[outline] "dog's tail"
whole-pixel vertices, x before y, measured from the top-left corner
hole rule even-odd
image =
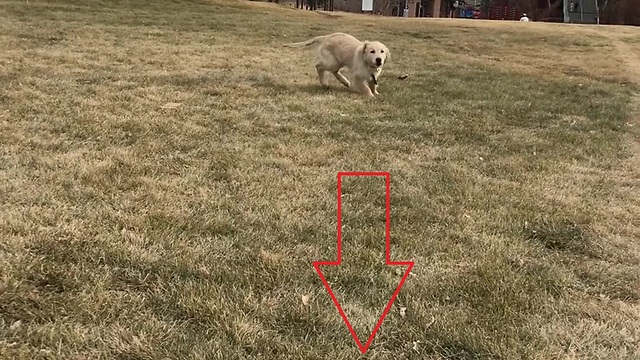
[[[306,41],[301,42],[284,44],[283,46],[286,47],[297,48],[314,45],[320,41],[321,39],[325,37],[326,36],[320,36],[312,38]]]

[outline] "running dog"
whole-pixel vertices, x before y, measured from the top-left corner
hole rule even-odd
[[[378,80],[384,65],[390,57],[389,49],[379,41],[361,41],[351,35],[343,33],[335,33],[327,35],[320,36],[301,42],[287,44],[283,46],[297,48],[309,46],[315,46],[317,60],[316,67],[320,84],[327,87],[326,72],[331,72],[338,81],[347,87],[352,88],[366,96],[373,97],[378,94]],[[339,71],[346,67],[350,72],[350,81]]]

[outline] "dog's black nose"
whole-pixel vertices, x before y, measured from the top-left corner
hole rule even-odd
[[[380,65],[382,63],[382,59],[381,58],[377,58],[375,59],[376,63],[376,64]]]

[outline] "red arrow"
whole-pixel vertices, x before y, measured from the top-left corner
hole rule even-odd
[[[337,180],[338,196],[338,209],[337,240],[337,261],[326,261],[322,262],[318,261],[313,263],[316,270],[338,310],[362,354],[367,351],[386,316],[409,274],[415,262],[399,262],[390,260],[390,172],[339,172]],[[343,176],[384,176],[386,187],[386,207],[385,211],[386,219],[386,228],[385,232],[386,244],[386,256],[385,263],[389,266],[399,265],[408,267],[398,286],[393,294],[366,343],[363,345],[359,339],[321,270],[319,266],[339,266],[342,261],[342,246],[341,201],[341,181]]]

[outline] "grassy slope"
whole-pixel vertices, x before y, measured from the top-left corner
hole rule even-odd
[[[207,1],[84,1],[0,1],[0,21],[0,354],[2,358],[114,359],[255,358],[353,359],[359,353],[310,262],[335,258],[337,171],[381,170],[391,172],[392,258],[417,263],[366,357],[381,359],[471,359],[638,358],[640,343],[640,203],[637,132],[638,75],[631,70],[640,53],[638,29],[467,21],[392,19],[351,15],[330,16],[258,3]],[[327,273],[361,337],[365,337],[400,277],[382,266],[382,179],[348,179],[345,183],[344,269]],[[384,41],[394,56],[381,80],[381,96],[372,102],[351,94],[334,82],[331,90],[317,88],[310,52],[280,49],[280,44],[332,31],[347,31],[359,37]],[[175,110],[160,109],[167,101],[183,104]]]

